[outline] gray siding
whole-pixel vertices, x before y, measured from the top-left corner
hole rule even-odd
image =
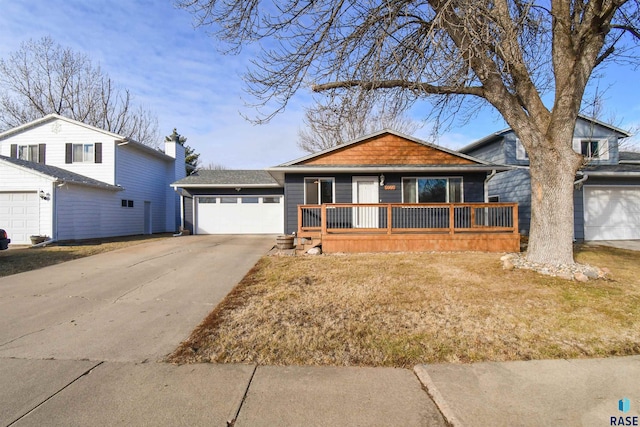
[[[499,164],[507,164],[505,152],[505,146],[504,139],[499,137],[490,143],[467,152],[465,153],[482,160],[488,161]]]
[[[194,232],[194,219],[193,202],[193,198],[188,197],[184,197],[184,228],[189,230],[192,235]]]
[[[311,175],[297,174],[285,174],[285,233],[290,234],[297,231],[297,206],[304,203],[304,177],[330,177],[335,178],[335,203],[352,203],[352,176],[367,176],[371,174],[355,174],[315,174]],[[385,173],[385,183],[386,187],[395,186],[393,190],[386,190],[381,186],[379,193],[381,203],[402,203],[402,178],[411,177],[456,176],[462,176],[463,180],[464,202],[484,202],[484,181],[487,173],[483,173],[465,174],[448,173],[444,174],[422,173]],[[378,173],[370,176],[380,177]]]
[[[518,202],[519,231],[523,234],[528,234],[530,225],[531,213],[530,186],[530,180],[529,171],[525,169],[520,169],[499,173],[489,181],[489,196],[499,196],[499,202]]]
[[[589,163],[596,164],[605,164],[616,165],[619,161],[619,156],[618,139],[617,134],[613,131],[600,125],[579,118],[576,124],[574,135],[575,138],[604,138],[608,139],[609,151],[608,149],[609,158],[606,160],[593,160]]]

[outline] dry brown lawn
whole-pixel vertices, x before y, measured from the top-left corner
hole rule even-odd
[[[582,246],[576,250],[577,261],[611,269],[611,278],[583,284],[545,276],[526,270],[503,271],[497,254],[477,253],[379,254],[326,255],[318,257],[264,257],[231,293],[167,360],[178,363],[209,362],[284,365],[355,365],[409,367],[419,363],[495,361],[560,358],[601,357],[640,353],[640,253],[610,248]]]
[[[0,277],[6,276],[36,269],[72,260],[118,249],[146,242],[168,238],[172,234],[165,234],[130,236],[104,239],[93,239],[80,242],[55,244],[40,248],[22,247],[11,247],[7,250],[0,251]]]

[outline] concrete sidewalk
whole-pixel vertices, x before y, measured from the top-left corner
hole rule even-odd
[[[517,426],[610,426],[611,417],[628,417],[632,423],[640,407],[640,356],[605,359],[536,361],[496,363],[419,365],[413,370],[388,368],[324,367],[287,367],[203,364],[178,366],[166,364],[44,360],[0,359],[0,425],[23,426],[126,426],[152,425],[157,426],[226,426],[230,423],[237,426],[430,426]],[[630,399],[630,411],[618,411],[618,401],[623,398]]]
[[[576,426],[640,425],[640,356],[600,359],[528,361],[463,365],[451,364],[419,365],[414,369],[447,420],[453,426]],[[618,411],[618,401],[624,398],[630,399],[630,410],[626,412]],[[624,416],[626,424],[621,424],[619,418]],[[611,417],[616,417],[616,424],[611,424]],[[631,417],[631,424],[626,423],[626,417]]]
[[[442,416],[410,370],[385,368],[283,367],[257,367],[253,365],[227,365],[205,364],[178,366],[158,363],[80,362],[49,360],[40,361],[11,359],[0,359],[0,371],[3,385],[0,389],[0,424],[7,426],[228,426],[357,426],[388,425],[417,426],[446,426]]]

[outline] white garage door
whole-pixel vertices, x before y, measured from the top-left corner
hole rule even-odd
[[[640,239],[640,187],[585,187],[585,240],[625,240]]]
[[[210,197],[196,197],[196,234],[282,234],[284,227],[284,201],[282,196],[215,196]]]
[[[39,198],[36,192],[16,192],[12,193],[0,193],[0,228],[5,229],[12,244],[30,244],[30,236],[39,234]]]

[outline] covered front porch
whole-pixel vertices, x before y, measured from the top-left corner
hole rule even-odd
[[[431,204],[385,203],[373,204],[333,203],[318,205],[298,205],[298,239],[310,239],[315,244],[321,243],[323,252],[390,252],[413,251],[468,251],[513,252],[519,251],[520,237],[518,232],[517,203],[437,203]]]

